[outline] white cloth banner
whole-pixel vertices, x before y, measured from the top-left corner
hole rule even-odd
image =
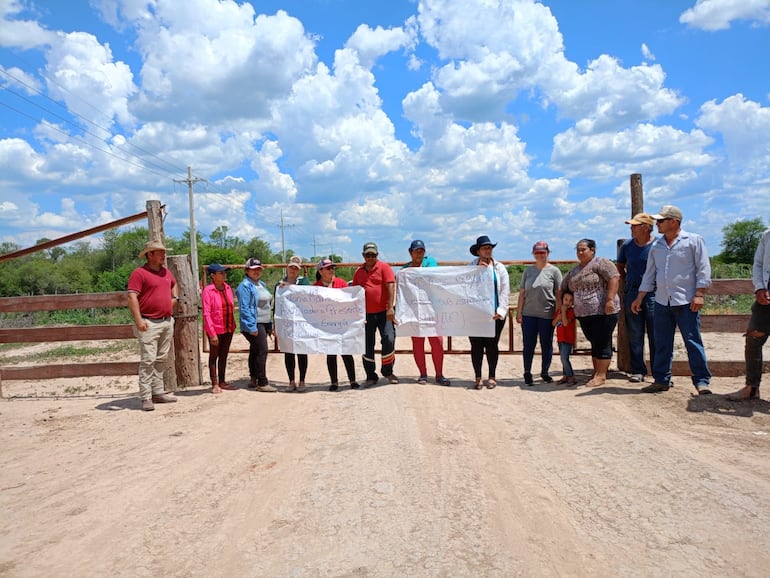
[[[333,288],[313,286],[290,285],[276,290],[276,303],[274,319],[276,333],[280,350],[289,353],[312,354],[363,354],[365,350],[365,299],[363,287]]]
[[[493,317],[495,312],[494,301],[494,280],[492,267],[470,266],[448,266],[444,267],[410,267],[399,270],[397,276],[396,317],[398,323],[397,330],[398,336],[466,336],[493,337],[495,332]]]

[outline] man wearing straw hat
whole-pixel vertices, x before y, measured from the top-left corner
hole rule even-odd
[[[155,240],[146,243],[138,258],[146,258],[146,263],[132,272],[128,282],[128,307],[134,319],[133,333],[138,338],[140,353],[139,376],[139,384],[142,407],[143,411],[153,411],[155,403],[172,403],[177,401],[176,397],[165,393],[163,376],[173,343],[174,328],[173,307],[178,301],[178,288],[172,273],[164,266],[166,255],[166,248],[161,241]]]

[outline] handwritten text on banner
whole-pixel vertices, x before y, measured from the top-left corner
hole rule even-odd
[[[411,267],[399,270],[397,277],[396,317],[399,323],[397,330],[399,336],[467,336],[494,337],[494,285],[492,268],[476,266],[452,266],[448,267]]]
[[[289,353],[316,354],[363,354],[365,349],[364,323],[365,319],[365,302],[363,287],[331,288],[316,286],[289,285],[276,291],[275,328],[280,350]]]

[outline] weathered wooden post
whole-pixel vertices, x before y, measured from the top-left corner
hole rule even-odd
[[[146,201],[146,207],[148,218],[149,240],[161,240],[165,246],[165,236],[163,226],[163,221],[162,206],[160,201],[154,200]],[[178,389],[175,365],[175,358],[173,347],[164,374],[164,382],[166,391],[175,391]]]
[[[198,293],[193,276],[190,255],[174,255],[167,258],[169,269],[177,281],[179,292],[179,299],[175,314],[175,329],[174,342],[176,377],[178,383],[181,387],[196,386],[202,382],[201,373],[200,352],[198,338]]]
[[[630,356],[630,352],[625,320],[623,312],[621,312],[618,322],[617,357],[618,369],[627,372],[631,372]],[[630,175],[631,207],[631,218],[635,215],[643,211],[643,199],[642,174],[635,173]],[[621,280],[619,290],[619,294],[622,302],[625,286],[625,282]],[[620,238],[617,242],[618,251],[625,239]]]

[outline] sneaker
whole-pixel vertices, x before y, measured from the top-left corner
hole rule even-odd
[[[276,392],[277,390],[276,388],[268,384],[264,384],[266,385],[259,385],[256,387],[256,391],[261,392]]]
[[[531,373],[525,373],[524,376],[525,385],[530,386],[534,385],[533,378]]]
[[[155,409],[152,400],[148,399],[142,400],[140,408],[144,411],[152,411]]]
[[[655,383],[649,385],[642,388],[640,391],[644,393],[653,393],[664,392],[669,390],[671,386],[667,384],[664,384],[655,382]]]
[[[428,379],[426,375],[422,375],[418,377],[417,383],[423,385],[427,384],[427,381]]]
[[[712,391],[710,390],[709,386],[704,384],[704,385],[695,386],[699,395],[711,395]]]
[[[391,374],[387,376],[388,382],[391,384],[398,384],[399,382],[398,378],[393,374]]]
[[[157,395],[152,395],[151,401],[154,403],[158,403],[162,404],[167,403],[174,403],[178,401],[176,397],[170,395],[165,393]]]
[[[338,384],[336,383],[332,383],[328,388],[330,392],[337,391],[339,388]]]
[[[634,383],[640,383],[644,382],[644,375],[640,374],[634,374],[629,377],[629,382]]]
[[[553,382],[553,378],[547,373],[541,373],[541,377],[544,382],[547,383],[551,383]]]

